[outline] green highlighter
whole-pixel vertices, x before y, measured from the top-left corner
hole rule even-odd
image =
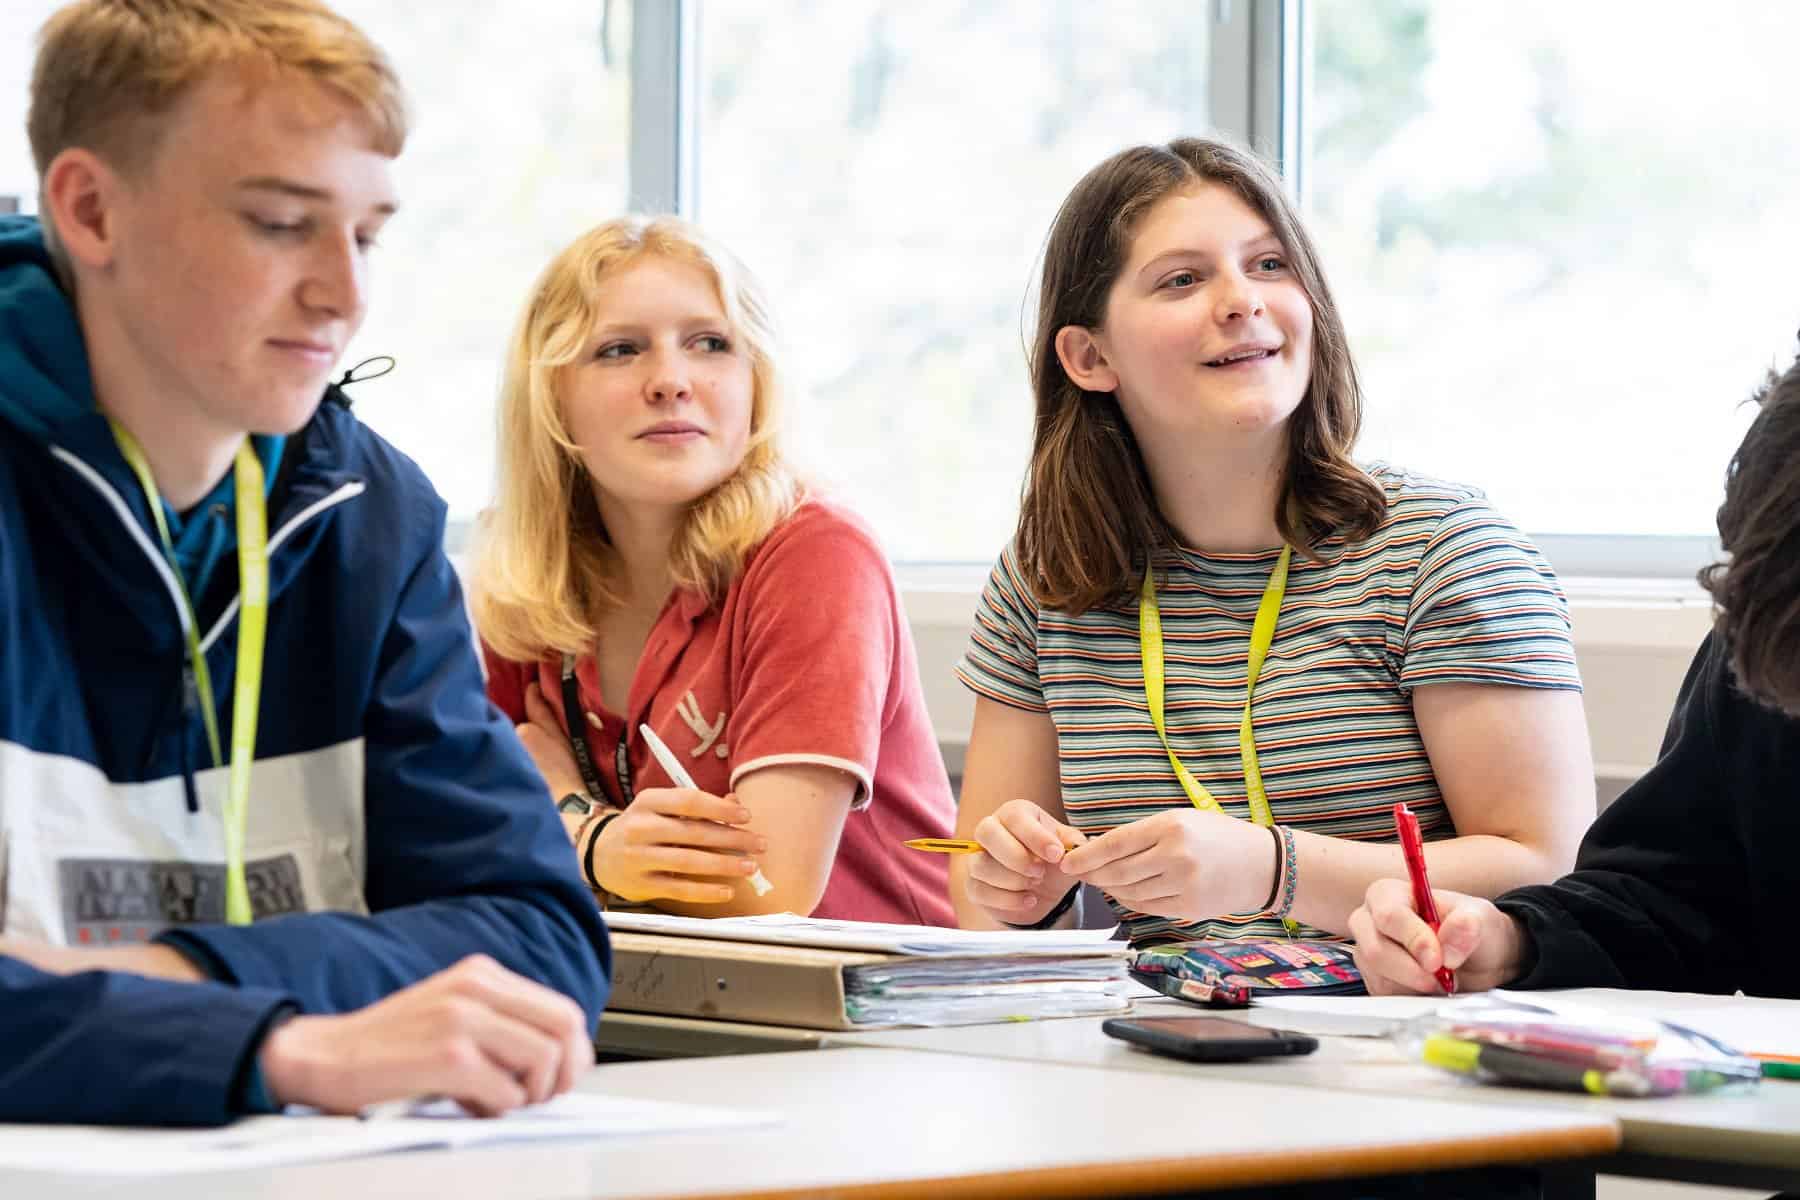
[[[1766,1078],[1800,1081],[1800,1062],[1792,1061],[1771,1061],[1765,1060],[1760,1063],[1761,1075]]]

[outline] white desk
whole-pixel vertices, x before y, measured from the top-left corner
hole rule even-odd
[[[211,1200],[228,1197],[298,1200],[358,1196],[447,1200],[625,1197],[794,1196],[828,1190],[835,1196],[883,1198],[927,1192],[938,1200],[1234,1187],[1563,1159],[1608,1153],[1618,1145],[1618,1125],[1604,1114],[1307,1090],[1202,1075],[1089,1068],[891,1049],[848,1049],[603,1065],[589,1074],[582,1087],[635,1097],[762,1107],[784,1114],[785,1124],[766,1129],[398,1155],[257,1172],[125,1181],[0,1172],[0,1197],[130,1196],[135,1200]]]
[[[1144,1052],[1103,1034],[1096,1018],[1028,1023],[828,1035],[828,1044],[887,1047],[1158,1074],[1258,1082],[1355,1093],[1451,1100],[1477,1104],[1529,1105],[1545,1110],[1617,1117],[1624,1135],[1620,1156],[1595,1168],[1603,1173],[1633,1174],[1680,1181],[1800,1190],[1800,1081],[1766,1080],[1750,1094],[1623,1100],[1544,1091],[1470,1086],[1446,1074],[1401,1059],[1384,1038],[1321,1038],[1321,1050],[1310,1056],[1253,1063],[1197,1065]],[[1751,1000],[1663,993],[1592,990],[1553,994],[1622,1011],[1647,1013],[1737,1005],[1790,1016],[1800,1029],[1800,1002]],[[1198,1015],[1203,1010],[1170,999],[1139,1004],[1140,1015]],[[1233,1015],[1271,1026],[1296,1023],[1278,1010],[1251,1010]]]

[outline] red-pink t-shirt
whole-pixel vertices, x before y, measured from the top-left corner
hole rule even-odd
[[[626,715],[603,709],[594,655],[580,656],[575,669],[582,705],[595,720],[580,721],[600,781],[615,805],[622,797],[614,756],[622,729],[647,722],[675,752],[701,789],[721,796],[759,768],[790,764],[820,764],[842,769],[858,783],[823,898],[812,916],[953,926],[945,856],[906,849],[904,839],[950,834],[955,805],[924,703],[913,645],[889,565],[867,527],[845,511],[815,497],[806,501],[754,551],[718,606],[710,609],[697,593],[676,591],[650,634],[629,688]],[[534,680],[564,726],[560,654],[523,664],[501,659],[484,643],[489,695],[516,723],[524,720],[524,688]],[[636,733],[625,743],[632,791],[672,784]]]

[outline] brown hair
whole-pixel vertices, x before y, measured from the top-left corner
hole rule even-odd
[[[1289,422],[1290,447],[1276,519],[1285,541],[1315,558],[1318,544],[1335,533],[1361,539],[1374,531],[1386,512],[1383,489],[1349,458],[1361,421],[1361,392],[1346,335],[1313,246],[1272,171],[1251,154],[1217,142],[1192,138],[1123,150],[1092,169],[1077,183],[1055,217],[1045,248],[1035,336],[1028,355],[1036,406],[1034,437],[1014,543],[1020,563],[1039,605],[1076,613],[1133,596],[1147,563],[1158,561],[1180,542],[1156,503],[1140,450],[1114,394],[1083,390],[1066,375],[1055,349],[1056,334],[1066,326],[1101,327],[1112,286],[1127,260],[1133,234],[1145,213],[1168,194],[1206,183],[1227,187],[1267,221],[1286,251],[1314,312],[1314,334],[1308,393]]]
[[[358,108],[370,126],[375,150],[392,158],[400,153],[408,132],[402,87],[385,55],[354,25],[319,0],[79,0],[55,12],[43,26],[31,83],[28,134],[40,180],[58,154],[75,145],[90,149],[121,170],[135,171],[148,162],[156,146],[159,120],[204,74],[223,65],[240,65],[271,74],[290,72],[328,87]]]
[[[1761,407],[1728,467],[1724,500],[1716,516],[1721,543],[1730,558],[1703,569],[1699,580],[1714,596],[1716,630],[1728,643],[1737,684],[1751,697],[1794,716],[1800,716],[1800,363],[1799,359],[1782,375],[1772,373],[1752,400]]]

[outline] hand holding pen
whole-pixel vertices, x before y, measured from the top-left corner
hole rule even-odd
[[[684,904],[709,905],[729,903],[737,894],[737,884],[748,881],[754,890],[762,876],[756,857],[769,849],[766,837],[746,827],[753,814],[732,795],[718,796],[697,788],[672,752],[646,726],[639,729],[674,787],[641,787],[624,811],[599,818],[607,822],[594,840],[590,856],[594,876],[607,891],[630,902],[671,901]]]
[[[1464,991],[1481,991],[1510,984],[1522,973],[1528,938],[1522,925],[1485,899],[1456,893],[1426,889],[1433,909],[1441,919],[1436,929],[1421,915],[1411,881],[1389,878],[1376,881],[1368,888],[1364,904],[1349,915],[1349,932],[1355,939],[1355,958],[1370,994],[1434,994],[1445,990],[1438,974],[1454,970],[1453,982]]]
[[[1422,838],[1417,818],[1403,802],[1393,805],[1393,814],[1412,892],[1414,909],[1435,935],[1439,932],[1441,923],[1427,875]],[[1440,961],[1433,975],[1446,995],[1454,995],[1456,990],[1455,974]]]
[[[1051,910],[1076,881],[1056,868],[1067,850],[1085,844],[1088,839],[1080,830],[1057,821],[1039,805],[1017,798],[999,807],[976,826],[974,840],[983,853],[972,856],[964,885],[967,896],[996,919],[1015,924],[1028,924]]]
[[[694,791],[699,790],[694,780],[674,753],[647,724],[640,724],[639,730],[652,754],[676,786]],[[752,861],[748,863],[748,881],[756,895],[761,896],[773,890],[773,886],[762,873],[759,866]],[[744,821],[749,819],[748,811],[740,808]],[[743,821],[732,822],[739,825]]]
[[[277,1105],[304,1104],[331,1114],[404,1115],[419,1096],[454,1100],[473,1115],[493,1116],[567,1092],[594,1061],[588,1018],[573,1001],[549,988],[477,954],[362,1009],[345,1013],[296,1015],[277,1024],[257,1050],[263,1082]]]

